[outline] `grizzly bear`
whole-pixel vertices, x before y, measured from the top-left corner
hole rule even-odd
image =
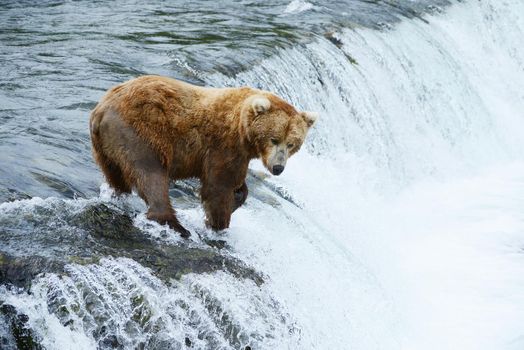
[[[148,206],[147,218],[169,226],[186,238],[191,234],[178,221],[169,199],[168,190],[170,180],[174,180],[194,177],[201,180],[200,196],[206,216],[206,225],[215,230],[221,230],[229,227],[231,214],[246,201],[248,191],[245,181],[250,159],[261,158],[265,167],[274,175],[282,174],[288,158],[299,150],[309,129],[315,122],[317,114],[309,112],[300,112],[282,99],[269,92],[246,87],[234,88],[213,88],[201,87],[166,77],[154,76],[142,76],[111,88],[92,111],[90,121],[90,129],[94,157],[109,183],[117,194],[128,193],[134,188]]]

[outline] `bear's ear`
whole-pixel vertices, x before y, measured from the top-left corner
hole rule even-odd
[[[256,116],[263,113],[268,111],[270,108],[271,104],[269,100],[264,96],[260,95],[254,97],[251,102],[251,107],[255,115]]]
[[[301,114],[308,127],[310,127],[315,123],[319,116],[319,114],[315,112],[303,111]]]

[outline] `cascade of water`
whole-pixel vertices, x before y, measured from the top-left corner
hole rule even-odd
[[[393,30],[380,32],[363,29],[349,29],[338,34],[333,42],[322,37],[310,44],[287,50],[232,78],[217,74],[207,78],[214,85],[241,85],[256,86],[276,92],[300,107],[321,112],[323,119],[317,126],[308,145],[309,153],[341,159],[363,159],[379,168],[379,182],[392,175],[404,182],[436,173],[445,174],[469,165],[477,166],[498,160],[522,157],[522,138],[519,131],[523,125],[522,110],[523,105],[522,86],[524,59],[522,49],[524,43],[522,3],[498,4],[489,2],[480,4],[464,4],[455,6],[444,15],[428,17],[429,23],[418,20],[404,22]]]
[[[317,348],[472,348],[507,348],[522,333],[515,327],[521,321],[524,303],[516,276],[522,271],[522,262],[516,264],[511,254],[518,254],[522,245],[523,214],[516,209],[522,205],[522,166],[509,164],[522,162],[524,152],[524,94],[524,6],[522,2],[473,1],[454,5],[445,14],[427,17],[427,22],[416,20],[403,22],[394,29],[380,32],[357,28],[338,33],[333,41],[320,37],[312,43],[287,50],[232,78],[217,74],[208,77],[208,82],[217,85],[249,85],[273,91],[302,108],[319,111],[321,118],[310,137],[307,151],[290,160],[284,176],[269,181],[284,187],[305,208],[297,214],[285,206],[276,209],[252,202],[256,214],[247,209],[234,224],[231,233],[240,255],[252,260],[272,277],[278,295],[284,298],[307,332],[317,333]],[[484,179],[463,180],[493,167],[507,170],[486,174]],[[491,316],[504,324],[490,333],[487,325]],[[483,210],[492,205],[489,198],[498,191],[507,200],[493,201],[493,210]],[[505,248],[508,243],[512,247],[509,255],[494,253]],[[479,298],[467,299],[473,293]]]

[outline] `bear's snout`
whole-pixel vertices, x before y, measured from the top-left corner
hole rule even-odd
[[[272,171],[273,174],[278,176],[279,175],[283,172],[284,168],[284,166],[280,165],[274,165]]]

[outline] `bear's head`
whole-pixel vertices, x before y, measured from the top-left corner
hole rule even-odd
[[[267,169],[274,175],[280,175],[283,171],[286,165],[288,158],[298,151],[302,145],[309,129],[315,122],[318,117],[317,113],[303,111],[299,112],[292,106],[280,98],[269,93],[262,92],[251,96],[244,101],[244,107],[242,110],[242,118],[243,128],[249,142],[253,147]]]

